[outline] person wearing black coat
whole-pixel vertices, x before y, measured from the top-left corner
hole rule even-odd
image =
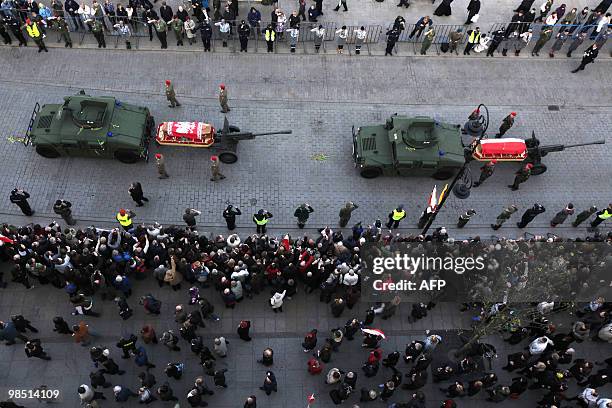
[[[34,333],[38,333],[38,329],[37,329],[32,326],[30,321],[24,318],[24,316],[20,315],[12,315],[11,319],[15,326],[16,330],[22,333],[26,333],[26,330],[29,330]]]
[[[348,321],[347,322],[344,327],[344,336],[345,336],[347,340],[352,340],[354,339],[354,335],[360,330],[361,326],[358,320],[356,319],[352,319]]]
[[[28,202],[28,198],[30,198],[29,193],[23,190],[19,189],[13,189],[10,195],[10,201],[18,206],[24,215],[29,216],[33,216],[34,212],[31,208]],[[9,27],[13,27],[9,23]]]
[[[226,383],[225,372],[228,370],[224,368],[224,369],[214,371],[212,374],[213,378],[214,385],[218,387],[226,388],[228,387]]]
[[[247,341],[251,341],[251,336],[250,338],[249,331],[251,326],[251,322],[247,320],[242,320],[244,321],[241,321],[237,329],[237,333],[242,340]]]
[[[528,379],[523,376],[519,376],[521,377],[516,377],[512,379],[512,383],[509,387],[510,389],[511,395],[516,396],[518,396],[527,390],[528,386]]]
[[[243,408],[255,408],[257,407],[256,400],[256,396],[252,395],[248,397],[245,402]]]
[[[408,375],[408,380],[402,386],[403,389],[412,390],[417,390],[421,388],[426,385],[427,381],[427,371],[419,371]]]
[[[395,367],[398,362],[400,357],[400,353],[397,351],[395,351],[391,353],[382,361],[383,366],[388,367]]]
[[[521,12],[526,13],[531,9],[531,8],[535,0],[522,0],[520,4],[514,11],[515,12],[523,11]]]
[[[73,332],[66,321],[60,316],[57,316],[53,318],[54,327],[53,331],[58,333],[61,334],[73,334]]]
[[[121,375],[125,374],[125,370],[120,370],[118,366],[114,361],[112,358],[107,358],[102,362],[103,370],[104,374],[115,375]]]
[[[93,388],[95,389],[100,386],[104,388],[109,388],[112,384],[105,379],[104,374],[104,370],[97,370],[97,371],[90,373],[90,381]]]
[[[498,47],[505,38],[505,31],[503,27],[502,28],[493,32],[492,37],[486,56],[494,57],[494,52],[496,51]],[[506,56],[506,54],[502,52],[502,55]]]
[[[213,32],[212,27],[208,21],[209,20],[205,20],[199,27],[202,40],[205,52],[210,52],[211,50],[211,40]]]
[[[526,210],[522,217],[520,222],[516,223],[519,228],[524,228],[538,215],[545,212],[545,208],[541,205],[536,203],[533,207]]]
[[[433,360],[434,359],[430,356],[426,355],[421,355],[416,359],[414,367],[412,368],[410,372],[413,373],[419,371],[423,371],[427,369]]]
[[[238,32],[240,43],[240,51],[243,52],[247,52],[247,50],[248,42],[251,30],[250,25],[246,24],[245,20],[242,20],[241,23],[238,28]],[[230,229],[229,226],[229,222],[228,225],[228,229]],[[224,217],[225,215],[225,210],[224,212]]]
[[[165,1],[163,1],[161,6],[160,9],[160,15],[163,20],[168,24],[172,21],[174,15],[173,11],[170,6],[167,5]]]
[[[128,191],[132,199],[136,202],[138,207],[140,207],[144,205],[142,201],[149,202],[148,198],[144,197],[144,195],[141,184],[138,182],[133,182],[130,187]]]
[[[232,230],[236,228],[236,216],[242,215],[241,210],[237,207],[232,206],[230,203],[223,212],[223,218],[225,219],[228,230]],[[242,25],[246,25],[243,21],[239,29],[239,36]],[[246,41],[244,45],[245,53],[247,44]],[[242,36],[241,38],[241,52],[242,50]],[[204,42],[204,32],[202,32],[203,40]],[[246,40],[248,43],[248,34]],[[212,35],[212,28],[211,33]],[[209,41],[210,43],[210,36]],[[206,43],[205,46],[206,48]],[[247,27],[248,30],[248,26]]]
[[[509,354],[507,357],[507,365],[501,368],[511,372],[517,369],[522,369],[526,367],[528,363],[529,355],[528,353],[518,352],[517,353]]]
[[[473,380],[468,383],[467,395],[471,397],[479,393],[483,388],[483,382],[479,379],[475,379],[477,380]]]
[[[439,16],[451,16],[452,14],[451,4],[453,0],[442,0],[441,4],[438,6],[434,12],[434,15]]]
[[[146,8],[144,13],[143,18],[147,25],[149,34],[150,41],[154,40],[153,39],[154,26],[154,22],[152,21],[156,21],[160,18],[156,12],[153,8]]]
[[[472,19],[477,13],[478,15],[481,5],[481,4],[480,0],[470,0],[470,4],[469,2],[467,9],[468,11],[468,15],[465,23],[463,24],[467,25],[472,24]]]
[[[265,392],[268,396],[271,395],[272,391],[277,392],[277,382],[274,373],[270,371],[268,371],[267,370],[265,379],[263,385],[259,388]]]
[[[168,383],[169,382],[166,382],[160,386],[157,390],[157,393],[161,401],[178,401],[177,397],[173,395],[173,391],[170,387]]]
[[[302,345],[304,352],[308,352],[312,350],[316,347],[317,341],[317,330],[313,329],[305,336],[304,341]]]
[[[141,383],[141,387],[152,388],[155,386],[156,382],[155,376],[148,371],[144,372],[141,372],[138,376],[139,379]]]

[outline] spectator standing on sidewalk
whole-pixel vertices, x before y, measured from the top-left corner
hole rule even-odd
[[[425,33],[420,52],[421,55],[426,55],[427,51],[430,47],[435,37],[435,29],[431,26]]]
[[[429,16],[422,16],[415,24],[415,26],[411,33],[410,32],[409,38],[412,39],[415,34],[417,39],[419,38],[423,31],[426,27],[431,27],[433,23],[433,22]]]
[[[340,7],[343,7],[343,11],[345,12],[348,11],[347,2],[346,0],[339,0],[337,5],[334,9],[336,12],[340,10]]]
[[[464,50],[463,55],[470,55],[470,51],[478,44],[480,43],[481,36],[480,27],[476,27],[476,29],[475,30],[471,30],[467,32],[468,36],[468,40],[466,46]]]
[[[123,38],[125,42],[126,48],[127,50],[131,49],[131,45],[130,38],[132,34],[130,29],[128,25],[127,25],[121,20],[119,23],[113,26],[117,31],[121,38]]]
[[[552,46],[550,50],[549,55],[550,58],[554,58],[555,54],[555,52],[561,50],[566,41],[570,36],[569,29],[565,29],[565,30],[558,33],[555,38],[555,41]]]
[[[315,53],[319,53],[321,45],[322,45],[325,34],[325,30],[323,27],[323,25],[319,25],[319,26],[312,29],[310,31],[314,33],[314,39]]]
[[[553,27],[551,26],[544,26],[537,41],[531,54],[533,56],[539,56],[539,52],[550,39],[551,39],[553,31]]]

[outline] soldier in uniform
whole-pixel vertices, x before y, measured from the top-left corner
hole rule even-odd
[[[571,72],[573,73],[577,73],[579,71],[584,70],[585,66],[589,64],[594,62],[598,55],[599,51],[599,49],[596,43],[594,43],[588,48],[586,50],[583,55],[583,57],[580,66]]]
[[[538,215],[544,212],[545,212],[545,208],[541,205],[537,203],[533,205],[533,207],[525,211],[525,212],[522,217],[520,222],[517,223],[517,227],[520,228],[524,228]]]
[[[240,43],[240,51],[243,52],[247,52],[247,48],[250,32],[251,31],[250,26],[246,24],[245,20],[242,20],[241,23],[238,28],[238,32]]]
[[[430,27],[425,33],[420,52],[421,55],[426,55],[427,51],[430,47],[432,43],[436,33],[434,28]]]
[[[339,223],[340,227],[345,227],[348,223],[351,217],[352,212],[359,207],[358,206],[358,205],[352,202],[347,202],[344,207],[341,208],[339,214],[339,219],[340,217]]]
[[[480,177],[478,181],[474,183],[474,187],[478,187],[480,185],[488,178],[493,175],[497,161],[497,160],[493,159],[481,167],[481,172]]]
[[[212,28],[208,20],[205,20],[200,26],[200,31],[203,44],[205,53],[206,52],[210,52],[212,50],[211,49]]]
[[[227,91],[224,84],[220,84],[219,87],[219,102],[221,107],[221,111],[222,113],[226,113],[230,111],[231,110],[228,105],[228,96]]]
[[[166,33],[167,29],[167,25],[165,21],[164,20],[160,18],[154,22],[154,24],[157,36],[160,41],[161,45],[161,49],[167,49],[167,37]]]
[[[495,224],[491,224],[492,229],[496,230],[500,228],[504,222],[508,220],[512,215],[513,214],[518,211],[518,209],[516,205],[511,205],[503,210],[498,216]]]
[[[589,209],[585,210],[578,214],[575,220],[572,224],[573,227],[577,227],[582,223],[590,218],[593,214],[597,212],[597,207],[593,205]]]
[[[176,98],[176,94],[172,83],[170,80],[166,80],[165,83],[165,93],[166,97],[169,102],[168,108],[169,107],[173,108],[176,107],[181,106],[181,105]]]
[[[72,216],[72,211],[71,209],[72,203],[66,200],[57,200],[54,205],[53,209],[55,213],[61,216],[68,225],[75,225],[76,223]]]
[[[305,224],[307,221],[309,217],[310,213],[314,212],[314,210],[309,204],[303,203],[305,204],[301,204],[295,211],[293,216],[297,218],[297,224],[300,229],[304,228]]]
[[[516,174],[513,184],[507,186],[510,188],[514,191],[519,189],[519,185],[522,183],[526,182],[529,178],[531,174],[531,170],[534,164],[528,163],[518,171],[514,174]]]
[[[450,33],[449,38],[449,52],[455,52],[456,56],[458,53],[457,48],[463,37],[463,30],[462,28],[458,28],[457,30]]]
[[[544,26],[540,34],[540,36],[538,40],[535,45],[531,55],[534,56],[539,56],[539,52],[550,39],[551,39],[553,31],[553,27],[546,25],[548,26]]]
[[[401,33],[399,29],[395,28],[392,29],[386,32],[387,37],[387,41],[385,53],[385,56],[389,55],[393,56],[393,47],[394,49],[396,43],[399,38]]]
[[[98,43],[98,48],[106,48],[106,46],[104,34],[103,30],[104,28],[101,22],[97,20],[93,19],[89,19],[85,22],[89,23],[92,32]]]
[[[562,48],[564,44],[569,37],[570,36],[569,29],[565,29],[564,31],[558,33],[549,53],[549,57],[554,58],[554,53]]]
[[[223,212],[223,217],[226,221],[227,227],[230,231],[236,228],[236,216],[242,215],[241,210],[238,208],[230,204],[226,208]]]
[[[211,156],[211,172],[212,176],[210,180],[213,181],[217,181],[217,180],[226,178],[220,171],[220,164],[219,159],[216,155],[212,155],[214,156]]]
[[[184,31],[184,23],[179,19],[177,15],[174,15],[172,20],[170,24],[170,26],[174,33],[177,41],[177,46],[184,46],[182,38]]]
[[[573,215],[575,211],[573,203],[569,203],[565,208],[556,214],[553,218],[550,223],[551,227],[555,227],[560,224],[561,224],[566,220],[568,216]]]
[[[69,28],[68,24],[65,19],[61,17],[57,17],[55,21],[55,24],[60,34],[61,39],[65,42],[65,47],[68,48],[72,48],[73,46],[69,31],[70,31]]]
[[[268,222],[269,219],[273,217],[273,215],[269,212],[262,209],[260,209],[257,213],[253,215],[253,222],[256,224],[257,228],[257,233],[261,233],[265,234],[266,232],[266,226]]]
[[[499,129],[499,133],[496,134],[496,138],[500,138],[513,126],[515,117],[517,116],[517,112],[512,112],[504,118],[501,125]]]
[[[169,178],[169,176],[165,168],[165,159],[163,155],[159,153],[155,155],[157,171],[158,173],[158,178],[162,179]]]
[[[10,201],[18,206],[21,210],[24,215],[29,216],[33,216],[34,212],[31,208],[28,201],[27,201],[30,197],[29,193],[24,190],[19,189],[15,188],[10,195]]]
[[[9,45],[12,44],[12,40],[10,36],[7,31],[7,25],[3,16],[0,16],[0,35],[3,39],[5,45]]]
[[[457,225],[458,228],[463,228],[476,213],[477,212],[473,209],[469,209],[467,212],[459,216],[458,222]]]

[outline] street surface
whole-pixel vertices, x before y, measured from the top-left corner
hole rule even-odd
[[[481,102],[489,106],[492,135],[508,112],[518,111],[516,123],[506,136],[527,137],[534,131],[544,144],[576,143],[609,138],[612,121],[611,60],[599,60],[580,74],[571,74],[575,60],[392,58],[373,57],[356,62],[342,57],[264,56],[215,54],[138,53],[56,50],[40,57],[34,50],[0,49],[0,54],[0,108],[4,123],[0,145],[4,170],[0,185],[0,221],[18,224],[58,220],[51,207],[58,197],[71,201],[79,225],[115,226],[114,216],[120,207],[134,208],[126,189],[131,181],[140,181],[150,202],[137,210],[136,222],[179,224],[185,206],[203,210],[198,222],[201,231],[224,231],[221,213],[228,202],[240,207],[244,215],[237,220],[240,234],[253,233],[251,214],[261,207],[272,212],[271,232],[294,231],[293,210],[304,201],[316,209],[308,222],[309,234],[324,224],[336,225],[339,208],[349,199],[360,205],[350,222],[384,220],[391,208],[403,203],[409,215],[401,227],[417,234],[416,223],[434,183],[440,191],[444,184],[428,178],[359,178],[351,159],[351,126],[384,121],[389,114],[431,115],[440,120],[463,124],[471,111]],[[214,92],[222,81],[229,90],[229,122],[247,131],[293,130],[293,135],[271,136],[240,143],[237,164],[221,166],[226,179],[218,183],[210,183],[209,152],[197,149],[153,148],[165,154],[170,179],[158,180],[153,162],[127,165],[113,161],[81,158],[44,159],[19,143],[11,143],[6,138],[23,136],[35,102],[54,103],[83,88],[92,95],[110,95],[150,107],[157,123],[167,120],[205,120],[219,127],[224,121]],[[226,365],[229,388],[206,400],[218,408],[240,407],[247,396],[256,393],[260,407],[305,407],[307,395],[314,392],[318,398],[315,407],[332,407],[322,376],[310,377],[300,345],[305,332],[317,326],[320,344],[330,329],[341,326],[353,315],[363,319],[367,303],[334,319],[316,294],[307,296],[302,292],[287,302],[283,315],[274,315],[267,305],[267,295],[245,301],[234,310],[224,310],[216,294],[210,293],[223,320],[200,331],[211,346],[212,337],[225,334],[231,343]],[[610,202],[612,140],[606,144],[553,153],[544,159],[549,172],[528,180],[517,193],[509,191],[516,165],[499,165],[495,175],[463,201],[451,197],[434,226],[447,226],[451,236],[492,235],[489,225],[506,205],[517,204],[521,210],[496,234],[515,237],[522,233],[514,226],[523,210],[537,201],[548,209],[525,230],[535,233],[550,232],[549,220],[570,201],[580,211],[593,203],[602,208]],[[74,322],[65,292],[49,287],[37,287],[30,292],[13,284],[0,293],[0,319],[19,312],[31,319],[53,361],[26,360],[22,345],[0,348],[0,399],[4,399],[8,388],[33,388],[43,384],[62,391],[60,407],[78,407],[77,386],[87,382],[92,368],[87,349],[74,345],[70,338],[51,335],[51,319],[59,314]],[[104,335],[94,343],[106,345],[127,375],[111,379],[136,390],[138,371],[132,361],[122,360],[114,344],[122,333],[138,332],[144,323],[153,323],[158,333],[174,326],[172,310],[177,303],[187,303],[186,293],[159,289],[151,282],[139,282],[130,303],[136,314],[127,321],[119,321],[115,304],[96,302],[104,317],[87,319],[92,331]],[[449,350],[456,329],[469,328],[470,313],[459,313],[455,304],[439,304],[428,317],[412,325],[406,320],[411,306],[402,304],[396,317],[375,323],[391,335],[382,347],[387,352],[403,348],[410,340],[424,338],[426,328],[449,338],[449,346],[439,352],[441,360]],[[357,341],[345,343],[324,370],[335,366],[359,371],[359,386],[373,386],[392,374],[384,368],[375,381],[366,381],[359,368],[366,358]],[[267,398],[259,389],[265,371],[256,361],[266,346],[274,348],[279,393]],[[170,358],[187,363],[182,381],[170,380],[174,392],[183,399],[194,377],[203,372],[183,341],[181,352]],[[30,191],[36,216],[27,220],[8,199],[9,191],[17,186]],[[136,299],[151,290],[163,303],[161,318],[146,317]],[[169,361],[165,347],[147,346],[159,385],[166,380],[160,369]],[[235,327],[242,318],[253,320],[253,343],[242,343],[235,335]],[[169,109],[162,91],[165,78],[173,80],[181,108]],[[452,228],[459,214],[472,207],[479,213],[462,232]],[[506,348],[493,338],[501,357],[492,363],[504,384],[511,378],[498,368],[505,364]],[[589,359],[601,360],[605,347],[586,343],[579,346]],[[563,236],[585,235],[587,228],[574,229],[567,222],[554,231]],[[432,407],[442,398],[436,383],[423,388]],[[480,397],[461,401],[461,408],[491,406]],[[532,391],[520,403],[533,408],[540,394]],[[612,393],[610,385],[599,390],[603,396]],[[409,394],[398,390],[398,402]],[[556,330],[568,331],[569,321]],[[39,406],[36,402],[24,402],[27,407]],[[497,406],[512,406],[514,400]],[[116,406],[103,401],[101,407]],[[577,391],[574,384],[567,395]]]

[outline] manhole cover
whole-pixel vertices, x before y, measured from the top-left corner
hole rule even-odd
[[[559,111],[560,109],[561,108],[557,105],[549,105],[548,108],[549,111]]]

